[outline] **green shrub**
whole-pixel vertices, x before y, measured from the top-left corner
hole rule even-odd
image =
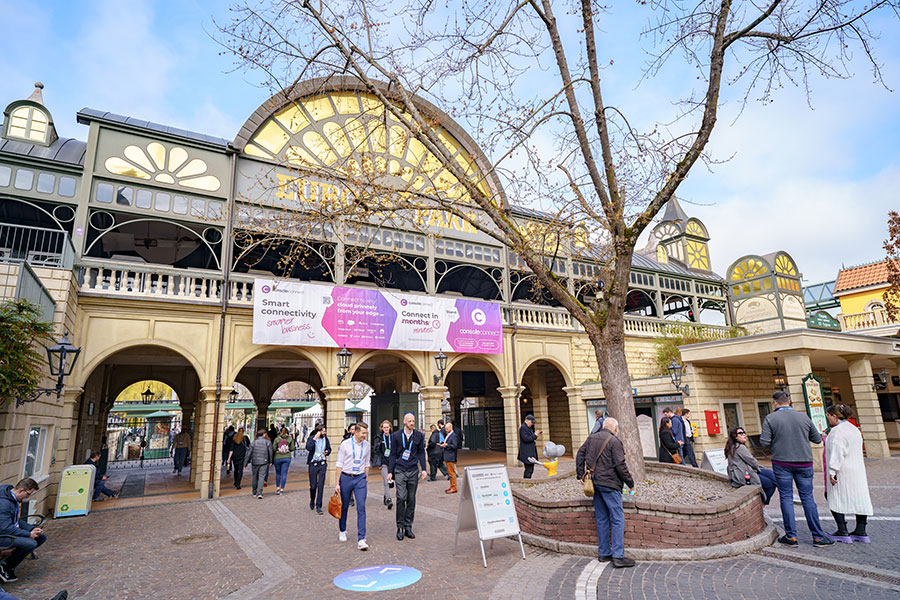
[[[24,300],[9,300],[0,303],[0,408],[14,398],[29,396],[37,388],[44,375],[45,356],[39,344],[49,338],[53,325],[41,320],[41,311],[39,307]]]

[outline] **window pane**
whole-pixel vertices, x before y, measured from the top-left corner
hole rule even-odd
[[[10,180],[11,176],[11,168],[7,166],[0,166],[0,186],[4,187],[9,185]]]
[[[112,203],[113,199],[113,186],[109,184],[104,183],[100,183],[97,187],[96,198],[97,201],[103,203]]]
[[[205,201],[200,199],[191,199],[191,216],[200,217],[204,217],[205,211]]]
[[[188,206],[188,202],[186,197],[182,196],[174,196],[173,208],[173,212],[179,214],[187,214]]]
[[[209,201],[207,209],[207,217],[213,219],[221,219],[223,215],[222,214],[222,203],[213,201]]]
[[[76,182],[75,178],[63,176],[61,176],[59,181],[58,192],[59,195],[65,197],[73,197],[75,194]]]
[[[55,182],[55,176],[49,173],[41,173],[38,175],[37,188],[38,192],[50,194],[53,193]]]
[[[15,176],[14,188],[22,190],[29,190],[32,188],[34,177],[34,172],[26,169],[18,169]]]
[[[169,194],[165,193],[156,193],[155,200],[155,210],[167,212],[170,210],[171,198]]]
[[[132,206],[133,196],[133,188],[124,186],[119,186],[117,191],[116,204],[121,205],[128,206]]]
[[[136,197],[135,206],[139,208],[149,209],[151,206],[152,198],[152,194],[149,190],[139,189]]]
[[[39,458],[41,435],[41,427],[34,426],[30,428],[27,442],[25,464],[24,477],[30,477],[36,473],[36,469],[40,468]]]

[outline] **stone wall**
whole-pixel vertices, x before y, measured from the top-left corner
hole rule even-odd
[[[739,542],[761,534],[766,528],[759,487],[754,486],[730,490],[724,498],[712,503],[689,506],[666,505],[623,496],[625,516],[625,545],[627,549],[695,548]],[[513,489],[519,521],[523,532],[562,543],[588,545],[596,553],[597,535],[592,500],[588,498],[560,501],[538,499],[522,489],[526,480],[515,479]],[[691,477],[720,480],[727,487],[727,479],[716,474],[680,466],[646,463],[648,473],[660,473],[672,469]]]
[[[625,350],[630,376],[634,379],[652,377],[660,374],[656,362],[656,345],[653,338],[627,337],[625,343]],[[599,374],[596,357],[593,347],[586,335],[573,335],[571,349],[574,380],[577,384],[587,381],[599,381]]]

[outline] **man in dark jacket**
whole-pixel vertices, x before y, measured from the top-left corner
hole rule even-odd
[[[623,444],[616,436],[619,428],[617,420],[611,417],[606,417],[601,431],[590,435],[576,453],[576,474],[579,479],[583,479],[587,470],[590,470],[595,492],[593,500],[598,538],[598,559],[602,562],[611,561],[615,568],[635,566],[634,560],[625,557],[624,538],[624,513],[621,494],[624,484],[634,488],[634,482],[627,468]]]
[[[404,416],[404,428],[391,434],[391,447],[388,465],[388,481],[394,481],[396,485],[397,508],[396,513],[397,539],[401,541],[405,537],[415,539],[412,527],[415,511],[417,486],[420,478],[424,480],[427,476],[424,434],[415,429],[415,415],[408,411]]]
[[[431,433],[426,450],[427,450],[428,460],[430,466],[429,481],[435,481],[438,470],[446,477],[450,478],[443,460],[443,450],[440,444],[444,442],[445,437],[444,424],[443,420],[439,420],[436,427]]]
[[[444,492],[447,494],[457,493],[457,476],[456,471],[457,451],[459,447],[459,434],[454,430],[452,421],[448,421],[445,425],[445,439],[440,445],[443,450],[443,460],[447,468],[450,482],[450,487]]]
[[[540,431],[534,432],[535,417],[529,413],[525,419],[519,430],[519,443],[518,460],[525,465],[524,472],[524,478],[528,479],[532,477],[534,466],[538,458],[536,443],[537,438],[541,435]]]
[[[108,497],[114,497],[119,493],[105,486],[105,482],[108,478],[100,471],[98,464],[101,454],[98,450],[91,453],[89,458],[85,464],[95,466],[94,487],[92,501],[102,501],[101,494],[104,494]]]
[[[14,570],[23,559],[46,541],[46,537],[42,529],[29,524],[26,519],[19,519],[21,502],[27,499],[39,489],[37,484],[32,478],[25,478],[18,482],[15,486],[7,485],[0,486],[0,535],[8,535],[14,538],[9,545],[17,549],[0,564],[0,578],[3,582],[10,583],[18,580]]]

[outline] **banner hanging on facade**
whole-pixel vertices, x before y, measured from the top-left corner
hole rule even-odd
[[[395,293],[388,290],[340,287],[308,283],[256,279],[254,285],[253,343],[304,346],[407,350],[497,354],[503,352],[502,318],[499,304],[474,300]]]

